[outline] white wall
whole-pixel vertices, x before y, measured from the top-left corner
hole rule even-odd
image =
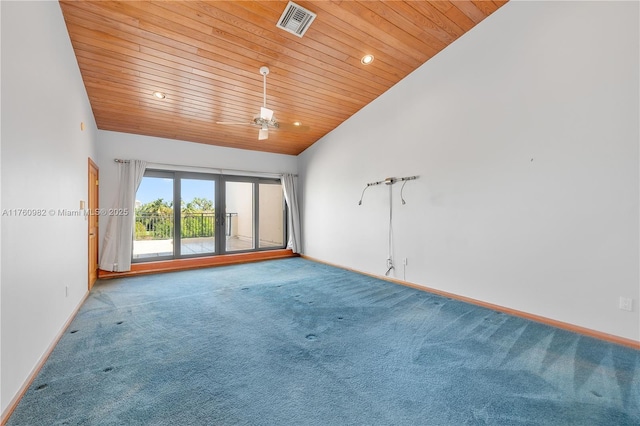
[[[356,204],[366,183],[394,176],[420,175],[419,179],[405,184],[406,206],[399,203],[400,184],[393,185],[395,277],[408,281],[630,339],[640,340],[639,293],[639,6],[637,2],[510,2],[300,156],[304,254],[316,258],[382,276],[386,270],[389,187],[379,186],[367,189],[362,207]],[[618,310],[619,295],[634,299],[634,312]],[[402,258],[409,264],[403,271]]]
[[[172,167],[177,170],[214,173],[218,173],[222,170],[227,174],[238,174],[237,170],[259,172],[258,175],[263,175],[289,173],[297,173],[297,157],[294,156],[244,150],[144,136],[107,131],[98,131],[98,143],[100,174],[100,203],[102,208],[108,208],[113,205],[117,188],[117,165],[113,159],[136,159],[148,161],[150,167],[173,169],[167,165],[187,165],[191,167]],[[107,217],[102,216],[100,221],[101,242],[106,229]]]
[[[87,200],[88,157],[95,157],[96,127],[58,2],[17,2],[1,1],[1,95],[2,190],[1,317],[1,411],[5,410],[87,292],[88,284],[87,223],[84,218],[59,216],[58,209],[79,210],[81,200]],[[44,209],[46,217],[15,216],[13,209]],[[80,130],[80,122],[86,123],[85,131]]]

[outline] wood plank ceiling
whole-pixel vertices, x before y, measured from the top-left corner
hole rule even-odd
[[[504,4],[503,0],[441,1],[295,1],[317,15],[302,38],[275,27],[288,1],[77,1],[61,0],[60,4],[96,121],[99,129],[160,137],[236,148],[297,155],[439,52]],[[267,107],[274,110],[281,128],[269,131],[269,140],[258,140],[258,127],[249,124],[260,111],[263,101],[263,77],[258,70],[267,65],[270,70],[267,80]],[[374,62],[364,66],[360,59],[366,54],[374,55]],[[154,98],[155,91],[166,94],[165,99]],[[221,122],[248,123],[240,125],[218,124]]]

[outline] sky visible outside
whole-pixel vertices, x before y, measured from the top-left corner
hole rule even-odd
[[[136,194],[136,201],[145,204],[156,200],[160,198],[168,202],[173,200],[173,180],[166,178],[144,177],[140,185]],[[181,179],[182,186],[181,191],[185,204],[191,202],[195,197],[204,198],[213,201],[215,196],[215,184],[213,181],[190,179]]]

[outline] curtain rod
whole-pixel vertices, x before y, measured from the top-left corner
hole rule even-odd
[[[224,174],[224,171],[231,172],[256,174],[281,176],[286,173],[269,172],[255,171],[235,169],[213,167],[201,166],[190,166],[178,164],[162,163],[149,162],[149,164],[160,166],[176,167],[191,168],[195,168],[209,170],[219,170],[220,174]],[[129,163],[131,160],[127,160],[115,158],[113,162],[120,163]],[[298,177],[297,173],[292,175],[295,177]]]

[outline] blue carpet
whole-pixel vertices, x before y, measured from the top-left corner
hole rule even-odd
[[[299,258],[104,281],[98,283],[9,420],[8,425],[503,425],[640,425],[640,352],[544,325]]]

